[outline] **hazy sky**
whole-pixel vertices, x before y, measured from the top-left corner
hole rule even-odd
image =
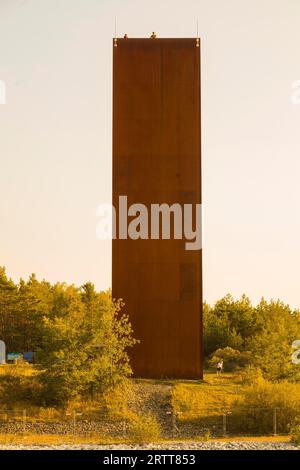
[[[5,265],[10,276],[16,280],[34,271],[39,278],[78,284],[91,280],[100,289],[110,287],[111,261],[110,243],[96,239],[96,207],[111,200],[111,120],[112,40],[116,15],[118,36],[148,37],[153,30],[161,37],[195,37],[197,16],[202,44],[202,101],[204,240],[204,298],[211,303],[228,292],[238,296],[245,292],[256,302],[261,296],[279,298],[300,308],[300,128],[300,104],[292,104],[292,84],[300,78],[300,0],[150,0],[0,0],[0,80],[4,80],[7,88],[7,104],[0,106],[0,265]]]

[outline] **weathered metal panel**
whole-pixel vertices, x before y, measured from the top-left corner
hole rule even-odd
[[[200,126],[200,48],[196,44],[196,39],[117,39],[117,47],[113,47],[113,204],[117,208],[119,195],[127,195],[129,204],[142,203],[149,207],[151,203],[201,203],[201,149]],[[135,375],[143,377],[202,378],[202,251],[186,251],[185,240],[125,240],[115,239],[113,244],[112,287],[114,298],[122,298],[126,305],[125,309],[129,314],[136,337],[141,341],[131,352],[131,361]]]

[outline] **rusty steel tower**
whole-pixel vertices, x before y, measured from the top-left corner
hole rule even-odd
[[[201,204],[200,61],[200,40],[195,38],[190,39],[159,39],[154,35],[149,39],[119,38],[113,40],[113,205],[118,209],[119,195],[127,195],[128,205],[141,202],[148,207],[152,204]],[[113,297],[123,299],[134,330],[134,336],[141,341],[130,351],[131,361],[135,376],[154,378],[177,378],[198,379],[202,377],[202,250],[185,250],[185,240],[145,239],[134,240],[117,238],[113,240],[112,279]]]

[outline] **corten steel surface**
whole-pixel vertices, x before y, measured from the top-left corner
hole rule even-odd
[[[128,206],[133,203],[142,203],[150,207],[150,203],[201,203],[200,92],[200,47],[196,47],[196,39],[117,39],[117,47],[113,47],[113,203],[117,209],[119,195],[128,195]],[[125,311],[129,314],[135,335],[141,342],[130,351],[131,363],[136,376],[155,378],[202,378],[202,251],[185,251],[185,240],[125,240],[115,239],[113,243],[112,287],[114,298],[122,298],[126,304]]]

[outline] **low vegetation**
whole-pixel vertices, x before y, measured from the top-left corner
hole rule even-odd
[[[223,373],[218,375],[210,372],[206,373],[203,381],[175,381],[170,386],[170,381],[144,381],[129,380],[99,395],[92,400],[70,400],[67,407],[40,407],[17,401],[10,405],[14,413],[7,415],[7,403],[0,403],[0,434],[5,428],[6,422],[10,428],[13,423],[19,423],[15,433],[25,435],[33,435],[35,429],[40,432],[40,425],[47,425],[45,433],[58,434],[59,425],[65,423],[64,431],[61,435],[61,442],[65,442],[68,435],[80,437],[87,443],[89,436],[94,444],[99,436],[98,442],[131,442],[137,443],[156,442],[164,439],[179,440],[184,439],[205,440],[227,436],[271,436],[274,432],[274,412],[276,412],[276,433],[281,434],[291,434],[295,442],[299,439],[300,393],[300,385],[286,382],[273,383],[251,370],[249,374],[254,378],[245,380],[247,373]],[[26,411],[26,422],[29,427],[23,428],[23,411],[24,407]],[[93,425],[86,428],[86,422]]]
[[[292,351],[292,343],[300,338],[300,314],[298,310],[294,310],[278,300],[268,302],[262,299],[257,306],[253,306],[249,298],[244,295],[236,301],[231,295],[227,295],[212,306],[205,304],[203,317],[204,327],[204,347],[207,366],[213,366],[217,358],[224,358],[225,369],[237,370],[249,365],[260,369],[266,379],[273,381],[285,380],[294,381],[300,381],[300,367],[292,363],[291,359]]]
[[[251,385],[244,387],[241,395],[233,405],[232,427],[234,431],[255,434],[267,434],[271,431],[283,434],[291,431],[295,426],[300,416],[300,384],[291,383],[284,381],[277,383],[273,383],[259,376]]]
[[[160,440],[161,436],[161,429],[159,424],[157,420],[154,416],[148,415],[143,416],[137,414],[132,421],[130,427],[130,441],[133,442],[139,443],[156,442]]]
[[[130,349],[136,342],[128,317],[122,313],[123,301],[112,299],[111,292],[97,292],[90,282],[78,288],[72,285],[58,284],[52,285],[45,281],[38,281],[33,274],[28,281],[21,280],[18,284],[7,278],[4,267],[0,271],[0,339],[4,340],[9,352],[34,351],[36,363],[30,364],[20,361],[14,364],[0,366],[0,433],[15,416],[16,432],[31,433],[30,424],[53,425],[50,429],[54,435],[58,429],[65,435],[79,433],[103,436],[109,441],[151,442],[166,438],[186,438],[203,439],[224,435],[291,433],[295,442],[300,442],[300,367],[291,362],[292,342],[300,338],[300,313],[279,301],[262,301],[255,307],[245,295],[236,301],[229,295],[218,301],[214,306],[204,305],[204,341],[206,373],[203,381],[147,381],[130,379],[132,372],[129,359]],[[222,360],[224,364],[224,373],[215,373],[216,364]]]
[[[111,298],[111,292],[97,292],[92,284],[88,283],[79,288],[62,284],[51,285],[45,281],[39,282],[33,274],[26,283],[22,279],[18,285],[7,278],[3,267],[0,271],[0,338],[4,340],[8,351],[20,352],[35,351],[35,370],[30,373],[30,366],[22,365],[24,373],[20,374],[18,367],[9,369],[8,373],[2,373],[1,386],[4,399],[25,401],[46,406],[65,405],[71,400],[82,399],[92,399],[96,395],[112,389],[130,376],[132,372],[129,361],[128,350],[136,343],[128,317],[121,312],[122,302]]]

